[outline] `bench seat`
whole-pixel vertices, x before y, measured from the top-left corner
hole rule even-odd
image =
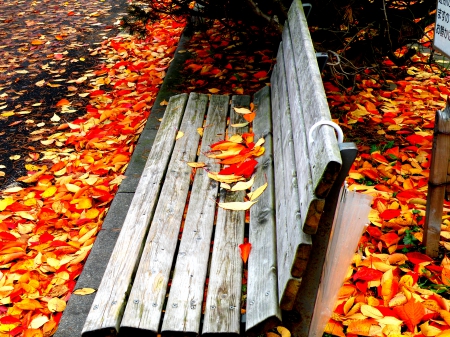
[[[250,106],[250,96],[207,95],[194,93],[171,97],[125,220],[82,331],[83,337],[92,336],[178,334],[198,335],[203,334],[258,334],[281,323],[283,310],[293,310],[299,300],[299,291],[314,247],[312,237],[319,230],[321,221],[332,219],[335,206],[327,202],[331,188],[338,190],[357,151],[353,144],[339,145],[332,127],[326,126],[316,128],[311,141],[309,132],[317,122],[330,122],[331,118],[301,2],[295,0],[289,12],[270,85],[255,93],[256,116],[250,127],[232,127],[245,121],[232,108]],[[220,168],[218,163],[205,155],[211,144],[237,133],[249,132],[265,139],[265,154],[257,158],[254,189],[268,182],[268,187],[251,209],[248,224],[244,211],[230,211],[218,207],[217,202],[243,201],[245,193],[222,190],[218,183],[208,177],[207,171],[218,172]],[[247,266],[242,262],[239,247],[247,236],[252,247]],[[207,163],[207,169],[193,169],[186,163],[195,161]],[[350,150],[351,154],[343,165],[342,153]],[[320,275],[323,265],[319,262],[314,266]],[[314,289],[309,295],[311,303],[315,301]],[[203,131],[202,137],[198,131],[200,127]]]

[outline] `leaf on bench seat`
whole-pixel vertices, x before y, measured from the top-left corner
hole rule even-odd
[[[224,209],[231,210],[242,211],[250,209],[250,207],[254,205],[257,201],[248,201],[244,202],[224,202],[218,203],[219,207],[223,208]]]

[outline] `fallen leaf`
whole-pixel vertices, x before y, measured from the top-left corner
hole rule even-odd
[[[231,210],[242,211],[250,209],[250,207],[256,203],[256,201],[248,201],[244,202],[222,202],[218,203],[219,207],[220,207],[227,210]]]
[[[180,139],[181,138],[184,136],[184,132],[180,131],[178,131],[176,136],[176,140]]]
[[[251,249],[252,246],[251,243],[247,242],[246,243],[240,244],[239,247],[241,255],[241,257],[244,263],[248,263],[247,262]]]
[[[73,294],[78,295],[82,295],[82,296],[91,294],[97,291],[95,290],[97,289],[89,288],[79,288],[74,291]]]

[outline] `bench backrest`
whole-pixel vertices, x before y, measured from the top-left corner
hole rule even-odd
[[[312,126],[318,121],[331,121],[331,118],[315,54],[301,2],[297,0],[292,3],[284,28],[282,42],[279,48],[276,65],[271,78],[272,100],[272,118],[274,129],[274,149],[274,154],[277,209],[278,284],[279,288],[280,306],[288,310],[292,308],[309,256],[311,240],[307,234],[315,234],[324,206],[324,199],[333,184],[342,164],[337,141],[333,128],[326,126],[319,127],[314,134],[314,142],[310,142],[307,135]],[[284,205],[283,200],[288,201]]]

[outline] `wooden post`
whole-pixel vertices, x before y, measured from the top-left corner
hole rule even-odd
[[[424,230],[423,243],[426,247],[426,254],[434,258],[438,256],[439,252],[439,244],[441,227],[443,210],[443,203],[447,185],[448,184],[447,173],[449,168],[450,152],[450,101],[447,101],[447,105],[444,110],[436,112],[434,134],[428,188],[426,211],[426,216]]]

